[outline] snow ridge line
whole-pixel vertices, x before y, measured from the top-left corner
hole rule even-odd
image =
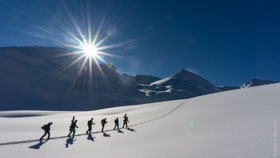
[[[169,111],[168,112],[161,115],[152,119],[137,123],[131,125],[128,127],[133,127],[147,123],[152,122],[156,120],[158,120],[165,117],[169,115],[185,104],[185,102],[188,100],[185,100],[183,101],[174,108]],[[13,145],[19,144],[23,144],[35,142],[39,141],[39,139],[32,139],[34,140],[17,141],[10,142],[0,143],[0,146]],[[64,138],[68,138],[68,136],[56,136],[58,137],[53,137],[48,140],[51,140],[61,139]],[[93,134],[103,133],[102,131],[99,131],[95,132],[90,133]],[[75,137],[79,136],[83,136],[88,134],[76,134]],[[106,130],[103,132],[107,132],[116,131],[112,129],[110,130]],[[124,128],[119,128],[122,129],[126,129]],[[128,128],[128,130],[131,130],[131,129]],[[133,128],[132,130],[133,131]]]
[[[145,121],[130,125],[130,127],[132,127],[147,123],[160,119],[165,117],[169,115],[185,104],[185,102],[188,100],[185,100],[183,101],[174,108],[169,111],[166,113],[152,119]]]

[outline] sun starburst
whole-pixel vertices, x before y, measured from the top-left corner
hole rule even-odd
[[[106,82],[108,75],[106,76],[104,69],[108,69],[113,68],[106,62],[107,57],[119,57],[114,54],[106,52],[110,49],[119,47],[123,47],[132,41],[131,40],[125,41],[118,43],[112,43],[112,41],[116,41],[117,37],[115,33],[118,33],[117,25],[113,23],[111,17],[105,14],[101,17],[90,17],[96,15],[91,13],[90,1],[86,1],[86,8],[81,10],[80,16],[76,16],[71,9],[66,3],[62,3],[62,8],[56,12],[51,12],[55,20],[54,24],[60,29],[63,37],[62,44],[66,47],[70,49],[71,51],[67,53],[59,55],[59,57],[70,56],[69,63],[64,65],[63,69],[57,74],[57,78],[63,77],[69,71],[73,72],[77,71],[77,75],[73,79],[73,84],[75,84],[78,79],[83,76],[82,80],[83,79],[89,81],[89,89],[91,89],[92,84],[94,76],[98,70]],[[84,78],[87,74],[88,78]]]
[[[88,71],[89,81],[89,85],[92,86],[92,82],[93,76],[92,71],[93,73],[93,67],[97,67],[104,78],[106,78],[100,65],[101,64],[107,64],[105,60],[104,59],[105,56],[115,56],[111,54],[103,51],[106,49],[115,47],[115,45],[113,45],[101,46],[103,42],[108,38],[106,37],[104,38],[99,41],[98,42],[98,37],[99,33],[97,32],[98,33],[94,35],[96,36],[89,35],[89,37],[86,41],[85,35],[81,35],[83,40],[78,40],[77,38],[76,43],[78,44],[67,45],[70,47],[74,49],[74,51],[66,54],[66,56],[74,55],[78,57],[67,66],[65,68],[63,71],[64,72],[66,71],[81,61],[82,63],[83,64],[78,64],[80,67],[74,82],[76,81],[85,69]]]

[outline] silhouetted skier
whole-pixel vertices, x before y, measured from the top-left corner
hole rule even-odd
[[[47,124],[45,124],[45,125],[41,127],[44,131],[45,132],[44,135],[40,138],[40,142],[48,133],[48,136],[47,141],[50,137],[50,129],[51,131],[50,127],[52,124],[52,122],[51,122]]]
[[[68,135],[69,138],[72,133],[73,133],[73,138],[75,135],[76,127],[79,128],[77,125],[77,119],[76,121],[74,115],[73,118],[71,122],[70,129],[69,128],[70,133]]]
[[[125,125],[127,129],[128,126],[128,122],[129,122],[127,115],[128,114],[125,114],[123,122],[123,127],[122,127],[123,129]]]
[[[87,129],[86,134],[91,134],[92,128],[93,124],[94,126],[93,119],[92,117],[91,120],[88,121],[88,131]]]
[[[107,124],[106,118],[105,118],[101,120],[102,128],[101,132],[102,131],[103,132],[106,122]]]
[[[117,128],[118,130],[119,128],[119,121],[117,117],[114,122],[115,123],[114,130]]]

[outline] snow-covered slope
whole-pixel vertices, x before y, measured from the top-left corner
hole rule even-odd
[[[242,158],[260,158],[273,157],[278,149],[277,144],[278,139],[276,134],[273,136],[278,129],[280,117],[280,108],[279,104],[280,84],[274,84],[272,85],[262,86],[246,89],[242,89],[212,94],[190,99],[172,101],[141,105],[114,108],[95,111],[83,112],[46,112],[42,111],[4,112],[0,112],[0,122],[1,126],[0,131],[0,155],[5,158],[16,157],[29,157],[34,158],[43,157],[66,157],[70,158],[83,157],[117,157],[134,157],[138,158],[149,157],[204,158],[227,158],[231,157]],[[122,117],[126,112],[130,120],[130,129],[121,129],[121,131],[106,131],[106,134],[98,133],[94,133],[92,138],[85,135],[87,120],[93,116],[94,120],[97,124],[94,128],[95,132],[100,130],[100,119],[106,117],[110,121],[106,130],[113,129],[113,119],[117,117]],[[46,142],[40,143],[34,140],[40,137],[42,133],[41,125],[53,120],[52,132],[52,139]],[[78,120],[78,135],[72,140],[62,136],[67,135],[70,121],[74,114]],[[20,117],[29,115],[34,117]]]

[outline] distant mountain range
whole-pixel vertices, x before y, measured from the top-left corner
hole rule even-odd
[[[239,86],[226,86],[218,87],[221,91],[225,91],[237,89],[248,88],[258,86],[272,84],[276,83],[278,82],[266,80],[254,78],[253,80],[252,78],[252,80],[245,83]]]
[[[240,86],[231,86],[217,87],[205,79],[185,69],[177,73],[166,78],[161,78],[148,75],[138,75],[120,74],[115,67],[109,64],[101,64],[102,73],[96,64],[93,66],[92,77],[93,75],[92,86],[89,86],[89,68],[87,67],[80,72],[80,77],[76,77],[83,61],[78,62],[69,69],[63,71],[69,64],[77,58],[77,56],[65,56],[69,50],[63,48],[51,47],[41,47],[35,46],[33,47],[4,47],[0,48],[0,110],[25,110],[29,109],[36,110],[90,110],[125,105],[138,104],[162,101],[188,98],[217,92],[241,88],[245,88],[262,85],[275,83],[277,82],[257,79],[247,82]]]

